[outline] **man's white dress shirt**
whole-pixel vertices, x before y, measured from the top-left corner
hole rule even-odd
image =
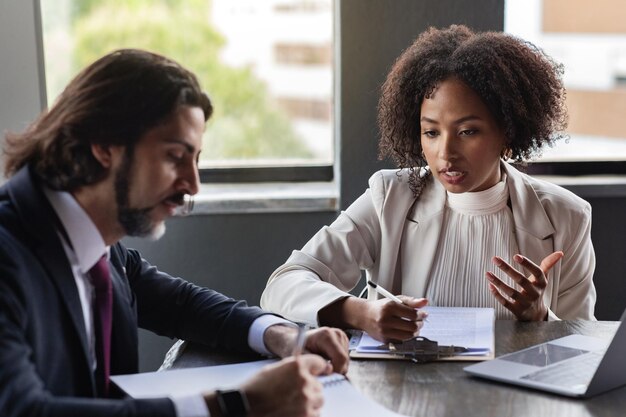
[[[95,338],[93,316],[94,290],[88,272],[104,254],[109,258],[109,248],[105,243],[99,231],[89,216],[69,192],[57,191],[44,187],[44,192],[65,229],[66,235],[58,231],[60,237],[74,276],[81,303],[85,327],[90,353],[92,371],[96,369]],[[248,335],[248,343],[251,349],[263,355],[273,355],[268,350],[263,340],[265,330],[273,325],[280,324],[295,326],[295,324],[273,315],[262,315],[251,324]],[[178,417],[211,417],[203,397],[198,395],[178,398],[172,398]]]

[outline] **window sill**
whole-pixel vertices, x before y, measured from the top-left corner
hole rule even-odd
[[[260,213],[336,211],[338,207],[338,188],[335,182],[306,182],[304,183],[237,183],[215,184],[202,184],[200,191],[194,198],[194,209],[190,215],[229,214],[234,213]]]
[[[200,192],[195,197],[195,205],[191,216],[217,214],[254,213],[311,212],[332,212],[338,210],[338,188],[336,182],[306,182],[302,183],[242,183],[202,184]],[[577,176],[551,176],[543,175],[534,177],[560,185],[583,198],[612,197],[626,197],[626,176],[612,175]]]
[[[573,192],[583,198],[612,197],[626,197],[626,176],[620,175],[600,175],[578,176],[554,176],[547,175],[534,177],[556,184]]]

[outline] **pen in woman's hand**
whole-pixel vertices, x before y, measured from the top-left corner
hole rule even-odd
[[[378,293],[386,298],[387,298],[395,302],[406,305],[401,299],[394,295],[384,288],[368,279],[366,283]],[[422,319],[424,322],[428,322],[427,318]]]
[[[367,284],[371,287],[377,292],[384,297],[394,301],[401,304],[404,304],[401,299],[391,293],[387,290],[380,286],[370,280],[367,280]]]

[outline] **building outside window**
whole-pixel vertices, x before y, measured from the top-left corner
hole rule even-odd
[[[623,169],[626,157],[626,9],[622,0],[599,0],[592,2],[581,0],[507,0],[505,11],[505,31],[530,41],[544,50],[557,61],[564,65],[564,80],[567,91],[567,104],[569,112],[569,141],[562,141],[552,148],[545,151],[541,162],[598,162],[595,166],[599,168],[610,166],[618,167],[614,173],[626,173]]]
[[[40,0],[48,103],[51,104],[60,91],[78,71],[99,57],[115,49],[130,47],[147,49],[173,58],[194,72],[214,102],[215,112],[206,129],[200,163],[202,169],[224,167],[246,168],[270,166],[274,167],[325,166],[332,172],[333,157],[333,0],[195,0],[181,1],[159,0]]]

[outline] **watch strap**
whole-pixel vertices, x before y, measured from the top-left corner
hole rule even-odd
[[[242,391],[235,389],[233,390],[217,390],[216,392],[217,402],[221,412],[224,417],[247,417],[249,410],[249,404],[245,395]]]

